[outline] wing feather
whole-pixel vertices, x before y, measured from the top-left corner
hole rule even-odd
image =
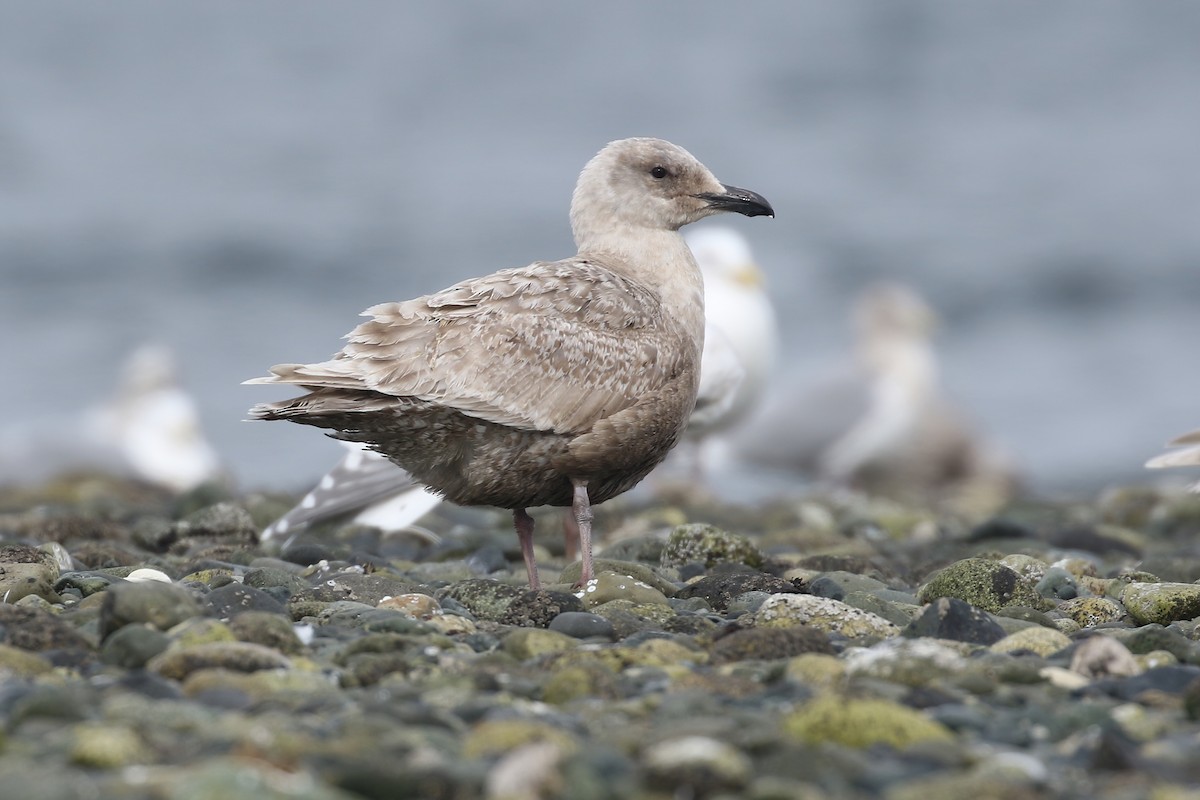
[[[683,365],[659,362],[659,351],[679,351],[662,345],[680,333],[666,329],[659,298],[652,290],[618,275],[593,259],[538,263],[462,282],[439,293],[408,301],[376,305],[363,313],[371,318],[347,335],[348,343],[334,359],[318,364],[277,366],[270,377],[253,381],[360,390],[436,402],[488,421],[524,429],[576,433],[590,429],[595,422],[631,405],[641,396],[662,386]]]

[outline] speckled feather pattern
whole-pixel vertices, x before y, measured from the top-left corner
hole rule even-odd
[[[260,405],[251,412],[255,418],[291,420],[333,430],[339,438],[366,443],[456,504],[513,507],[571,504],[571,476],[588,480],[592,502],[602,502],[636,485],[678,441],[695,401],[700,344],[673,317],[662,314],[657,296],[593,259],[576,258],[508,270],[458,284],[432,296],[372,307],[371,318],[348,336],[349,343],[334,360],[315,365],[282,365],[271,370],[281,382],[302,384],[313,391],[298,399]]]

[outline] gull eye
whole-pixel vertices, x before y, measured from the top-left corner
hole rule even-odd
[[[663,166],[655,166],[650,170],[650,174],[656,179],[662,179],[667,176],[668,172]]]

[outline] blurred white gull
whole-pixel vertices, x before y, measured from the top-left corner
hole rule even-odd
[[[175,492],[185,492],[219,476],[221,468],[215,451],[203,435],[196,405],[190,395],[179,385],[173,354],[165,345],[145,344],[136,349],[123,364],[116,393],[105,405],[85,412],[73,423],[58,421],[42,430],[37,425],[3,436],[4,463],[0,470],[0,482],[28,483],[68,472],[99,471],[133,477]]]
[[[766,287],[765,276],[756,263],[747,240],[733,228],[711,226],[690,231],[685,238],[701,269],[705,283],[706,340],[702,359],[701,392],[712,407],[703,406],[699,398],[688,428],[689,438],[700,438],[732,428],[747,418],[760,404],[775,367],[778,347],[778,332],[775,315]]]
[[[1165,468],[1189,466],[1200,466],[1200,430],[1196,430],[1178,437],[1168,442],[1167,446],[1174,449],[1153,458],[1146,462],[1145,466],[1151,468]],[[1190,491],[1200,492],[1200,481],[1188,487]]]
[[[936,315],[914,291],[898,284],[884,283],[870,287],[857,301],[853,317],[856,336],[854,364],[844,373],[800,395],[780,398],[741,443],[740,454],[750,461],[798,471],[837,485],[849,485],[871,492],[912,500],[961,495],[972,505],[995,503],[1007,498],[1013,489],[1012,475],[1003,458],[992,447],[981,442],[957,410],[942,396],[931,337]]]
[[[685,237],[703,273],[705,282],[706,329],[697,402],[686,433],[693,442],[730,428],[756,407],[766,386],[776,357],[777,337],[774,312],[766,296],[762,272],[754,262],[746,238],[732,229],[714,226],[692,232]],[[261,540],[265,542],[296,535],[314,523],[353,513],[353,523],[375,527],[387,533],[405,531],[436,540],[436,536],[415,524],[443,500],[386,458],[352,443],[343,443],[351,450],[297,505],[261,531]]]

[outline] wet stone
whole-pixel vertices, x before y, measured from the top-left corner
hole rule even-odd
[[[1200,677],[1200,667],[1192,666],[1167,666],[1147,670],[1135,676],[1102,679],[1093,682],[1087,691],[1094,693],[1103,693],[1124,701],[1139,701],[1149,693],[1157,693],[1182,697]]]
[[[1055,630],[1039,626],[1035,626],[1011,634],[991,645],[992,651],[1001,652],[1029,651],[1044,657],[1051,655],[1065,649],[1071,645],[1071,639],[1065,635]]]
[[[173,526],[174,539],[179,540],[190,538],[230,539],[240,543],[251,544],[257,542],[258,528],[250,514],[243,508],[228,502],[221,502],[198,510]]]
[[[28,595],[38,596],[53,603],[62,600],[53,588],[60,575],[57,561],[53,555],[37,548],[21,544],[2,544],[0,548],[0,602],[13,603]]]
[[[135,624],[122,627],[106,638],[100,652],[101,659],[104,663],[127,669],[141,669],[153,658],[166,650],[172,640],[164,633],[148,626]]]
[[[92,643],[74,627],[56,616],[43,610],[18,607],[0,603],[0,643],[32,651],[65,650],[75,649],[92,650]]]
[[[1125,612],[1121,597],[1192,591],[1200,497],[1171,490],[1140,491],[1138,509],[1116,516],[1103,504],[1017,499],[1008,512],[1026,531],[972,539],[969,520],[954,514],[813,486],[814,499],[732,508],[706,497],[696,509],[635,497],[597,509],[603,536],[642,535],[608,547],[598,569],[647,584],[660,595],[621,594],[586,613],[567,583],[531,593],[517,574],[483,581],[467,571],[466,554],[516,553],[507,515],[444,506],[431,526],[446,542],[439,548],[395,547],[393,539],[325,525],[307,534],[330,558],[310,568],[282,561],[237,533],[179,525],[185,508],[230,494],[160,495],[142,509],[114,490],[88,490],[115,522],[73,523],[61,547],[30,519],[43,511],[0,512],[0,532],[54,560],[60,604],[31,593],[0,608],[0,789],[32,799],[284,796],[313,800],[361,798],[666,798],[682,792],[699,800],[883,797],[893,800],[1083,797],[1107,800],[1189,797],[1200,777],[1194,751],[1200,724],[1200,619],[1168,613],[1144,623]],[[691,554],[686,564],[662,566],[668,531],[688,518],[713,520],[761,549],[764,566]],[[937,576],[926,564],[998,579],[971,589],[1006,605],[991,613],[951,592],[918,605]],[[1141,538],[1142,558],[1092,539],[1103,554],[1064,551],[1049,542],[1072,525],[1116,542]],[[262,526],[290,504],[236,499]],[[266,593],[272,612],[238,609],[245,589]],[[133,530],[168,532],[154,555],[135,542]],[[157,587],[123,580],[152,569],[177,580]],[[1022,591],[1047,578],[1044,597]],[[129,592],[148,593],[128,611]]]
[[[286,606],[274,597],[259,589],[241,584],[235,581],[209,592],[204,598],[204,603],[214,617],[229,619],[250,611],[255,611],[282,614],[286,613]]]
[[[46,658],[38,654],[8,645],[0,644],[0,674],[16,677],[30,677],[48,672],[53,668],[53,664]]]
[[[677,592],[676,598],[702,598],[716,611],[726,611],[733,600],[751,592],[763,593],[763,595],[779,593],[795,593],[799,591],[793,584],[775,576],[759,572],[738,572],[707,576],[689,584]]]
[[[262,611],[247,611],[231,619],[228,625],[230,632],[240,641],[262,645],[288,655],[293,655],[303,651],[303,645],[296,633],[294,626],[286,616]]]
[[[136,732],[127,726],[98,723],[88,723],[76,727],[73,732],[73,739],[68,757],[71,762],[86,767],[98,769],[113,769],[143,762],[151,756],[150,749]]]
[[[855,591],[846,594],[841,601],[847,605],[879,616],[900,627],[908,626],[921,612],[921,607],[912,602],[900,602],[885,599],[878,594]],[[884,592],[885,595],[894,596],[898,593]],[[916,598],[905,598],[911,600]]]
[[[311,565],[326,561],[336,560],[337,552],[326,544],[302,540],[291,545],[280,553],[280,558],[289,563],[300,565]]]
[[[664,539],[658,536],[649,535],[622,539],[606,547],[604,551],[605,558],[629,562],[654,563],[659,563],[666,543]]]
[[[168,650],[152,659],[147,667],[165,677],[180,680],[199,669],[224,669],[242,672],[250,672],[258,670],[287,668],[290,664],[289,660],[278,652],[264,646],[242,642],[215,642]]]
[[[1121,602],[1135,622],[1142,625],[1149,623],[1165,624],[1177,620],[1189,620],[1200,616],[1200,585],[1179,583],[1130,583],[1121,595]]]
[[[1142,626],[1122,637],[1121,641],[1136,655],[1144,654],[1159,650],[1167,651],[1184,661],[1194,661],[1198,658],[1197,643],[1187,639],[1179,630],[1151,624]]]
[[[989,645],[1004,638],[1006,634],[1004,629],[985,612],[957,598],[943,597],[929,604],[921,614],[904,628],[903,635],[910,638],[927,637],[952,640],[984,645]]]
[[[1057,610],[1085,628],[1117,621],[1125,616],[1125,609],[1118,603],[1110,599],[1099,597],[1078,597],[1059,604]]]
[[[378,603],[377,607],[401,611],[417,619],[429,619],[442,613],[442,609],[437,600],[428,594],[416,593],[408,593],[392,597],[386,597]]]
[[[594,559],[594,569],[597,574],[606,571],[627,576],[653,587],[667,597],[673,596],[677,590],[676,586],[647,565],[634,562],[620,561],[606,557]],[[581,576],[581,563],[575,562],[565,567],[559,577],[559,583],[573,586],[578,584]]]
[[[133,623],[146,623],[160,630],[166,630],[179,623],[203,613],[201,604],[190,591],[178,585],[155,582],[131,583],[123,582],[111,587],[104,593],[99,622],[101,636],[105,637],[125,625]]]
[[[685,736],[660,742],[649,747],[644,754],[644,761],[648,770],[651,785],[670,790],[678,796],[682,793],[692,796],[725,790],[736,790],[748,783],[752,773],[752,763],[746,755],[726,742],[703,736]]]
[[[667,597],[653,586],[628,575],[606,570],[597,573],[596,577],[581,588],[579,595],[584,607],[590,609],[615,600],[625,600],[635,604],[668,605]]]
[[[868,593],[880,590],[886,589],[887,585],[876,579],[843,571],[833,571],[820,575],[808,583],[807,589],[810,594],[843,601],[849,592],[859,592]]]
[[[568,611],[559,614],[547,625],[550,630],[559,632],[578,639],[600,638],[611,640],[615,638],[613,623],[603,617],[593,613]]]
[[[763,591],[750,591],[738,595],[731,599],[725,610],[728,617],[735,618],[744,614],[758,611],[764,602],[771,597],[771,593]]]
[[[1103,525],[1094,527],[1069,528],[1055,533],[1049,539],[1050,543],[1065,550],[1077,550],[1104,555],[1128,555],[1136,558],[1140,556],[1144,548],[1141,537],[1134,532],[1114,526]]]
[[[470,579],[452,584],[437,592],[435,596],[445,605],[445,598],[458,602],[479,619],[498,621],[503,615],[513,600],[525,592],[521,587],[486,579]]]
[[[574,648],[577,644],[577,640],[568,635],[559,632],[534,628],[522,628],[515,630],[503,639],[502,646],[505,651],[521,661]]]
[[[832,599],[800,594],[779,594],[768,599],[752,617],[755,627],[780,628],[798,624],[811,625],[827,632],[838,633],[850,638],[865,637],[887,637],[897,635],[901,630],[895,625],[883,618]]]
[[[514,598],[509,604],[498,621],[503,624],[524,627],[547,628],[555,618],[566,612],[584,612],[584,603],[573,594],[542,589],[528,591]]]
[[[955,676],[961,674],[968,663],[960,651],[944,643],[930,639],[910,639],[898,638],[879,642],[868,648],[857,648],[847,651],[844,660],[844,666],[847,673],[855,676],[865,676],[909,687],[940,686]]]
[[[716,640],[711,649],[712,662],[719,664],[752,659],[766,660],[792,657],[807,653],[830,654],[834,651],[825,632],[805,625],[797,625],[781,629],[757,628],[737,630]]]
[[[1094,635],[1077,644],[1072,654],[1070,670],[1090,679],[1108,676],[1130,676],[1139,673],[1141,669],[1132,653],[1124,644],[1109,636]]]
[[[1035,585],[1035,589],[1041,596],[1053,599],[1068,600],[1077,597],[1079,593],[1079,586],[1075,575],[1062,567],[1054,566],[1046,569]]]
[[[955,597],[986,611],[995,612],[1008,605],[1023,605],[1037,608],[1041,605],[1041,598],[1031,585],[1014,570],[998,562],[979,558],[971,558],[956,562],[938,571],[919,589],[918,598],[922,603],[929,603],[941,597]]]
[[[719,562],[740,563],[755,569],[763,564],[762,552],[744,535],[728,532],[711,525],[699,524],[680,525],[672,530],[662,552],[660,564],[665,567],[699,563],[710,569]]]
[[[54,585],[54,589],[59,593],[69,589],[74,590],[82,597],[86,597],[106,589],[121,578],[98,572],[69,572],[61,575]]]
[[[854,748],[865,748],[877,744],[884,744],[899,748],[922,742],[949,742],[953,737],[948,729],[917,711],[885,700],[845,698],[830,694],[817,697],[784,719],[784,732],[797,740],[816,745],[831,742]]]

